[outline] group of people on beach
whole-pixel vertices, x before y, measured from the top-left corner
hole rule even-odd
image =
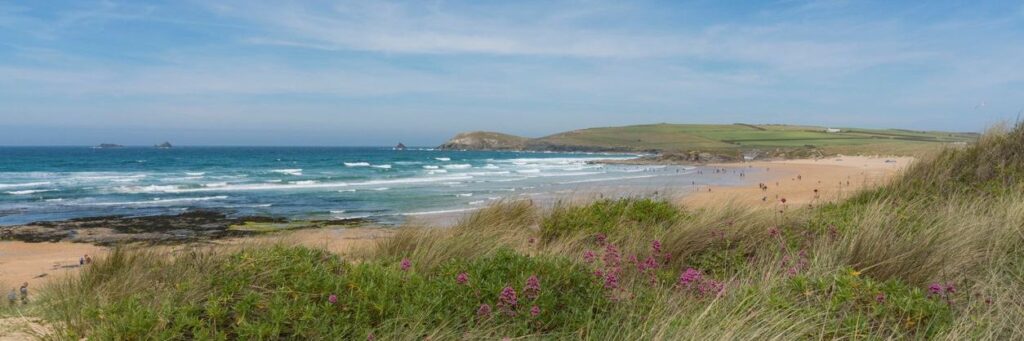
[[[24,282],[18,289],[12,288],[8,294],[7,297],[9,305],[14,306],[17,302],[20,294],[20,300],[22,304],[28,304],[28,283]]]
[[[28,282],[23,282],[21,286],[17,288],[12,288],[7,295],[8,304],[12,306],[16,305],[20,299],[21,304],[26,305],[29,301],[29,292],[28,288],[29,284]],[[84,266],[92,263],[93,259],[87,254],[80,257],[79,262],[79,267]]]

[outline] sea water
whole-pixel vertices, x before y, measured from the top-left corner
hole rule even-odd
[[[85,147],[2,147],[0,151],[0,225],[111,215],[133,216],[175,214],[191,209],[216,209],[238,216],[247,215],[275,216],[296,219],[342,219],[365,218],[387,223],[398,223],[411,216],[468,211],[498,200],[514,198],[553,197],[594,189],[622,193],[639,193],[691,190],[692,186],[712,183],[719,185],[740,183],[741,178],[701,176],[695,167],[681,167],[595,164],[598,160],[633,158],[637,155],[609,154],[446,151],[427,149],[394,150],[390,148],[357,147],[183,147],[168,149],[134,147],[101,149]]]

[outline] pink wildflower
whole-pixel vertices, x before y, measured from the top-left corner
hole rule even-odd
[[[606,235],[602,233],[598,233],[595,237],[598,244],[598,245],[603,246],[606,242]]]
[[[367,337],[367,340],[370,341],[374,341],[376,339],[374,334],[371,332],[370,332]]]
[[[595,259],[596,257],[593,251],[588,250],[584,252],[583,257],[584,261],[587,263],[592,263]]]
[[[615,268],[619,266],[621,259],[617,248],[612,244],[608,244],[605,251],[604,260],[606,266],[611,268]]]
[[[720,282],[710,279],[704,279],[698,287],[698,293],[703,296],[708,295],[712,295],[718,296],[724,292],[724,284]]]
[[[486,304],[482,304],[478,309],[477,314],[480,317],[488,317],[491,315],[492,309],[490,305]]]
[[[678,280],[678,285],[684,287],[689,287],[699,281],[702,277],[701,273],[697,270],[692,268],[688,268],[681,274]]]
[[[649,256],[649,257],[645,259],[645,261],[638,266],[639,270],[643,272],[647,270],[655,269],[658,267],[658,263],[655,257],[653,256]]]
[[[531,275],[527,280],[526,286],[523,291],[525,296],[531,300],[536,299],[539,295],[541,289],[540,285],[539,280],[535,275]]]
[[[955,283],[949,282],[946,285],[945,289],[945,293],[947,294],[951,294],[956,293]]]
[[[941,295],[943,291],[943,288],[941,284],[937,283],[932,283],[929,287],[929,296],[937,295]]]
[[[878,293],[875,299],[877,303],[881,304],[885,302],[886,298],[886,297],[884,293]]]
[[[605,277],[605,281],[604,285],[606,289],[614,289],[618,288],[619,283],[619,279],[617,274],[613,273],[608,273]]]
[[[653,241],[652,242],[652,249],[654,253],[660,253],[661,251],[662,245],[660,241],[659,240],[655,240]]]
[[[411,266],[412,265],[410,260],[406,258],[405,258],[401,261],[400,266],[402,271],[408,271]]]
[[[338,296],[334,294],[330,294],[328,298],[328,302],[332,304],[336,304],[338,301]]]
[[[462,285],[467,283],[469,279],[467,273],[463,272],[457,275],[456,280],[457,284]]]
[[[511,316],[515,316],[515,309],[518,303],[518,299],[515,290],[510,286],[506,286],[502,291],[499,297],[499,301],[498,305],[506,315]]]
[[[599,269],[597,270],[596,270],[592,273],[598,278],[603,278],[604,276],[604,272]]]
[[[532,317],[536,317],[539,316],[541,311],[539,307],[537,306],[532,306],[530,310],[530,313]]]
[[[777,237],[781,234],[780,230],[776,227],[772,227],[768,232],[770,237]]]

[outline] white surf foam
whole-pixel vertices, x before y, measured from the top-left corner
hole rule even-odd
[[[276,170],[272,170],[271,172],[290,175],[295,176],[301,176],[303,170],[301,169],[280,169]]]
[[[27,183],[4,184],[0,184],[0,189],[22,188],[29,187],[36,187],[43,186],[52,185],[52,182],[31,182]]]
[[[366,162],[344,162],[344,165],[347,167],[369,167],[370,165],[370,163]]]
[[[440,161],[444,161],[446,162],[452,160],[448,157],[438,157],[433,159]]]
[[[78,203],[77,203],[71,205],[92,206],[154,206],[172,204],[218,200],[223,200],[228,198],[228,196],[211,196],[209,197],[177,198],[167,199],[162,199],[156,198],[149,201],[110,202]]]
[[[40,193],[51,192],[55,190],[45,189],[43,190],[30,190],[10,191],[6,192],[7,194],[16,195],[27,195]]]

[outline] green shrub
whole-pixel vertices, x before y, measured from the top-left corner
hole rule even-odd
[[[853,270],[845,269],[831,276],[810,277],[801,275],[792,277],[783,298],[774,300],[777,306],[811,316],[824,317],[827,326],[822,329],[833,331],[831,337],[872,334],[877,335],[894,335],[931,337],[949,327],[953,319],[951,304],[954,297],[929,297],[922,289],[909,286],[897,280],[880,282]]]
[[[216,261],[198,285],[165,287],[142,281],[128,290],[133,293],[120,297],[102,297],[85,306],[75,306],[65,313],[92,322],[68,331],[69,336],[87,336],[97,339],[364,339],[369,335],[403,334],[411,328],[430,326],[466,331],[477,329],[491,330],[504,336],[550,333],[577,328],[591,320],[609,305],[601,288],[587,272],[568,261],[542,257],[531,258],[504,249],[493,257],[445,263],[435,274],[418,273],[414,265],[407,271],[395,262],[348,263],[333,254],[307,248],[275,246],[242,250]],[[518,305],[507,314],[498,307],[498,296],[507,285],[518,293]],[[527,297],[523,291],[527,278],[534,274],[540,279],[541,290],[536,298]],[[494,310],[489,317],[477,316],[481,304],[489,304]],[[464,272],[468,275],[468,283],[458,284],[455,277]],[[100,282],[78,282],[100,288],[111,284]],[[530,314],[532,306],[537,306],[541,313],[535,317]],[[180,269],[184,264],[173,264],[164,269]],[[330,295],[337,295],[337,303],[329,302]],[[190,280],[177,279],[183,284]]]
[[[552,240],[558,237],[580,232],[593,233],[611,233],[616,231],[629,232],[634,232],[638,230],[668,227],[674,223],[682,216],[682,212],[675,206],[665,200],[643,199],[620,199],[616,200],[604,199],[582,206],[571,206],[559,204],[554,207],[551,213],[544,218],[541,224],[542,235],[547,240]]]

